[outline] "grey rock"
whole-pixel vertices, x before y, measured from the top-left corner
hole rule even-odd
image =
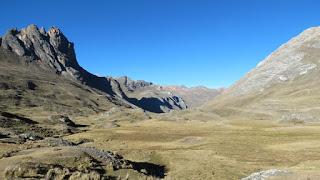
[[[315,122],[319,122],[319,119],[309,114],[300,112],[293,112],[291,113],[286,113],[282,115],[280,122],[297,123],[302,123]]]
[[[68,126],[75,127],[76,125],[68,116],[62,115],[52,115],[54,116],[50,116],[52,117],[50,118],[53,123],[62,124]]]
[[[283,170],[274,169],[270,169],[270,170],[263,171],[254,173],[250,175],[247,177],[240,179],[243,180],[265,180],[269,178],[269,177],[273,177],[278,176],[289,174],[290,172]]]
[[[67,140],[66,140],[59,138],[47,138],[42,141],[48,145],[48,146],[53,147],[68,146],[72,146],[76,145],[76,144]]]
[[[132,168],[132,165],[130,163],[130,161],[125,160],[123,157],[110,151],[105,151],[101,150],[91,147],[77,147],[77,149],[79,149],[84,152],[88,154],[92,157],[102,162],[112,166],[114,169],[131,168]]]
[[[37,140],[42,140],[43,138],[32,132],[27,132],[22,134],[21,135],[20,133],[19,138],[26,140],[36,141]]]
[[[26,51],[24,47],[23,42],[22,42],[18,39],[16,35],[19,33],[16,29],[12,29],[8,31],[2,39],[1,46],[6,49],[10,50],[16,53],[17,55],[22,56],[26,54]]]

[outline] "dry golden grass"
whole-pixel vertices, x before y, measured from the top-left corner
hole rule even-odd
[[[121,127],[110,129],[92,129],[87,132],[72,135],[66,138],[74,140],[85,138],[94,139],[93,143],[84,144],[84,146],[93,146],[103,149],[116,151],[128,159],[139,161],[146,161],[165,165],[168,169],[166,179],[238,179],[257,171],[274,168],[284,169],[288,169],[297,173],[303,176],[309,173],[317,173],[311,177],[316,177],[319,173],[314,172],[314,169],[309,169],[315,166],[320,169],[320,163],[307,163],[310,162],[320,162],[320,150],[319,146],[320,130],[320,126],[316,125],[309,126],[305,125],[296,126],[287,124],[278,124],[265,121],[254,121],[244,120],[217,122],[217,121],[202,122],[196,121],[178,122],[150,120],[132,123],[126,122],[120,122]]]

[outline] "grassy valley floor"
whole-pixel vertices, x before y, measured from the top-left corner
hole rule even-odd
[[[71,135],[65,138],[74,141],[85,138],[94,140],[92,142],[86,143],[80,146],[95,146],[96,148],[115,151],[123,156],[127,159],[135,161],[148,162],[166,166],[166,179],[239,179],[247,176],[254,172],[276,168],[281,169],[288,170],[292,173],[282,178],[295,179],[301,177],[313,179],[319,179],[320,175],[320,125],[315,124],[311,125],[278,124],[266,121],[252,121],[248,120],[200,122],[196,121],[179,122],[151,120],[147,120],[139,122],[119,122],[120,127],[106,129],[102,128],[93,128],[86,132]]]

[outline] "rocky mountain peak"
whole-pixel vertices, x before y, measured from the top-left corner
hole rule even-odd
[[[42,63],[42,65],[47,65],[52,68],[58,73],[68,72],[68,69],[71,68],[70,72],[72,73],[80,69],[78,64],[76,58],[73,45],[64,35],[58,28],[54,27],[51,28],[46,32],[44,28],[39,28],[35,25],[32,24],[20,30],[14,29],[9,30],[1,39],[1,47],[2,47],[15,53],[20,56],[24,56],[29,58],[33,61],[37,61]]]

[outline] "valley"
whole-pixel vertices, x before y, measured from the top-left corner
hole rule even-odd
[[[237,82],[229,88],[212,89],[204,87],[163,86],[142,80],[134,80],[126,76],[120,77],[102,77],[92,74],[81,67],[77,61],[73,44],[64,35],[60,29],[53,27],[47,31],[33,24],[20,30],[10,29],[0,40],[0,179],[162,179],[238,179],[247,180],[280,179],[320,179],[320,164],[319,77],[319,56],[320,28],[310,28],[280,47]]]

